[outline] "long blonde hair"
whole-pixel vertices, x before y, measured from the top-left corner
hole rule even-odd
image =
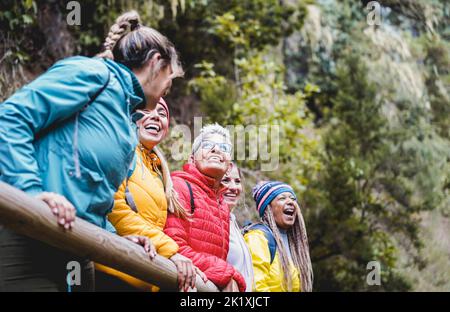
[[[174,214],[183,219],[187,219],[187,214],[181,203],[180,203],[178,194],[173,186],[173,182],[171,178],[170,171],[167,160],[161,150],[156,146],[153,148],[153,152],[156,154],[160,161],[162,173],[161,173],[163,181],[168,210],[169,212]],[[155,169],[156,173],[160,169]]]
[[[153,70],[153,75],[156,75],[160,70],[170,64],[173,72],[173,78],[183,76],[184,74],[177,52],[171,42],[163,35],[153,28],[141,25],[140,15],[133,10],[120,15],[111,27],[103,45],[104,51],[96,56],[101,57],[108,58],[123,64],[132,69],[140,68],[146,64],[156,52],[161,54],[161,59]]]

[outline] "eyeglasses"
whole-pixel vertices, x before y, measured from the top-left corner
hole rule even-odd
[[[207,140],[203,140],[201,144],[202,149],[212,150],[215,146],[218,146],[220,151],[229,154],[231,154],[232,147],[231,144],[225,143],[218,143]]]

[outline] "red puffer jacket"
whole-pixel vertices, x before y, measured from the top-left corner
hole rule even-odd
[[[172,214],[169,214],[165,226],[164,232],[171,237],[179,246],[179,253],[191,259],[196,266],[205,273],[209,280],[213,282],[220,289],[224,288],[230,281],[233,278],[237,283],[241,292],[246,289],[245,281],[241,274],[231,265],[226,262],[229,245],[229,228],[230,212],[228,206],[222,202],[223,189],[217,192],[213,191],[214,179],[208,177],[199,172],[195,166],[191,164],[185,164],[182,171],[173,172],[172,175],[174,186],[179,195],[180,201],[187,212],[191,213],[190,194],[186,181],[190,184],[193,192],[195,210],[193,218],[191,222],[179,218]]]

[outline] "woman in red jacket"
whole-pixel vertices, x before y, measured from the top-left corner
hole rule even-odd
[[[179,218],[174,214],[169,214],[164,232],[171,237],[179,246],[179,253],[191,259],[196,267],[203,271],[207,277],[211,281],[220,289],[224,291],[244,291],[246,287],[245,281],[241,274],[231,265],[226,261],[229,247],[230,210],[228,206],[223,200],[223,194],[226,189],[221,185],[221,181],[230,166],[232,147],[229,132],[218,124],[206,126],[201,130],[200,134],[194,141],[192,153],[187,164],[183,165],[183,171],[172,172],[174,188],[179,193],[179,200],[190,217],[187,221]]]

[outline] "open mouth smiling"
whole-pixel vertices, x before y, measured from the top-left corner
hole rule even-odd
[[[158,133],[161,129],[161,127],[157,124],[156,124],[150,123],[152,124],[148,124],[144,126],[145,129],[151,132]]]
[[[283,214],[284,214],[288,216],[293,217],[295,213],[295,207],[290,205],[287,205],[283,210]]]
[[[237,198],[237,194],[229,192],[230,193],[225,193],[224,196],[228,198],[233,199]]]
[[[207,159],[210,161],[223,162],[223,159],[217,155],[212,155],[214,156],[211,156]]]

